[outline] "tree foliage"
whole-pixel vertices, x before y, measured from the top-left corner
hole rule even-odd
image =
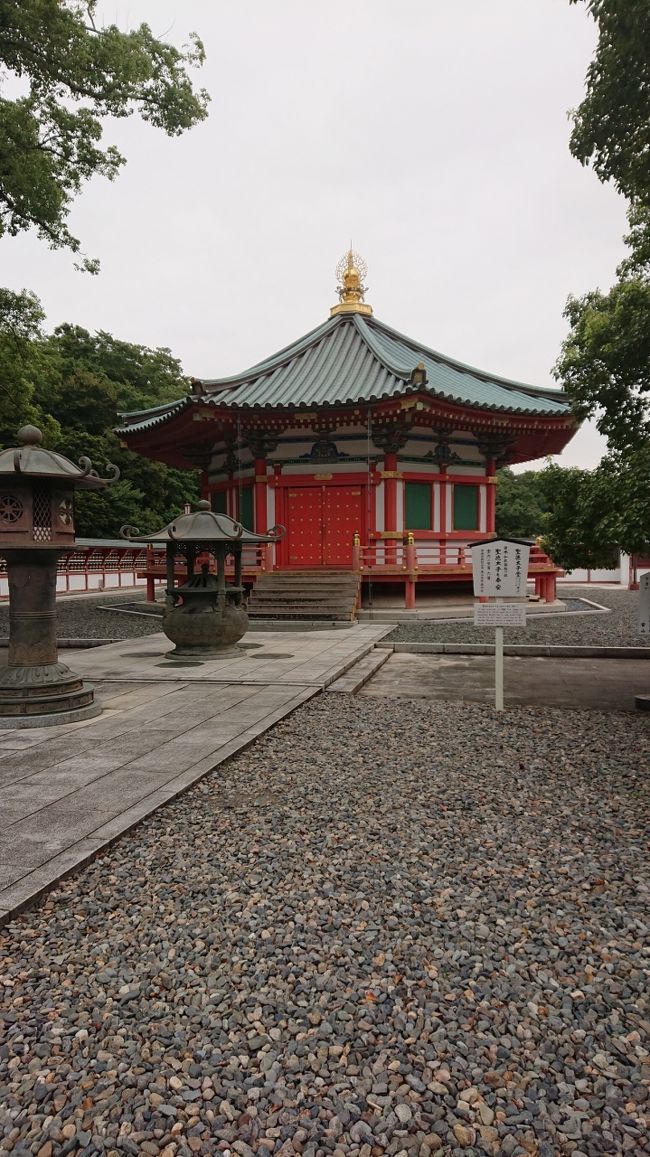
[[[619,548],[630,554],[641,553],[647,548],[650,521],[650,446],[631,456],[609,455],[592,471],[550,465],[541,473],[550,508],[543,520],[543,547],[557,563],[568,570],[583,568],[605,568],[616,566]]]
[[[35,383],[39,376],[43,320],[44,316],[40,303],[34,295],[26,291],[15,293],[6,289],[0,289],[0,445],[14,444],[16,431],[21,425],[38,422],[50,437],[58,435],[58,425],[47,412],[40,408],[35,396]]]
[[[548,509],[548,500],[542,471],[526,471],[516,475],[509,467],[498,471],[498,477],[496,500],[496,530],[499,535],[505,537],[535,537],[541,533],[544,523],[544,516]]]
[[[98,26],[95,20],[98,0],[2,0],[0,7],[0,83],[10,79],[21,94],[13,99],[0,96],[0,234],[14,235],[33,226],[52,247],[68,247],[77,253],[81,245],[66,226],[72,199],[94,174],[114,179],[125,160],[114,146],[102,147],[102,118],[126,118],[134,113],[174,137],[206,117],[208,94],[194,91],[187,69],[202,64],[205,50],[195,34],[182,50],[156,38],[146,24],[125,33],[115,25]],[[97,263],[86,259],[84,266],[94,272]]]
[[[155,531],[172,519],[186,503],[198,497],[197,475],[152,462],[125,449],[114,433],[119,411],[146,407],[184,396],[189,386],[180,364],[167,349],[152,349],[118,340],[104,332],[93,334],[80,327],[64,324],[47,336],[42,329],[43,315],[38,301],[32,294],[1,291],[0,296],[0,445],[15,445],[17,428],[30,421],[44,429],[46,445],[77,461],[85,453],[100,470],[110,461],[121,467],[121,480],[105,491],[77,494],[76,526],[79,537],[115,537],[124,523],[136,525],[145,531]]]
[[[572,328],[563,345],[555,372],[572,400],[576,414],[582,419],[594,415],[599,430],[607,439],[609,446],[622,453],[632,452],[646,443],[650,437],[650,267],[638,268],[643,256],[633,249],[622,275],[609,292],[592,291],[580,298],[570,297],[564,313]],[[633,276],[627,271],[633,261],[639,271]],[[644,245],[647,239],[642,235],[638,240]]]
[[[584,3],[598,26],[598,39],[596,51],[587,71],[585,96],[573,117],[573,129],[570,142],[571,153],[583,164],[591,163],[600,180],[604,182],[611,180],[628,201],[646,200],[650,187],[650,6],[646,0],[570,0],[570,4]]]
[[[564,312],[570,327],[554,371],[570,397],[579,418],[594,417],[599,430],[607,439],[609,452],[595,471],[545,471],[551,508],[546,531],[546,547],[566,567],[606,565],[613,548],[642,552],[650,541],[650,7],[647,0],[569,0],[586,5],[598,28],[597,48],[587,73],[584,99],[574,114],[570,148],[581,164],[591,164],[601,181],[611,181],[628,200],[628,253],[616,271],[618,279],[606,293],[596,289],[579,298],[570,297]]]

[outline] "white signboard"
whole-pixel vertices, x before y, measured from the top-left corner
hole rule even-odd
[[[522,597],[526,595],[526,589],[530,548],[528,544],[506,539],[496,539],[486,542],[472,545],[473,587],[475,596],[512,597]]]
[[[501,603],[483,604],[474,604],[474,625],[486,627],[503,627],[507,626],[520,627],[526,627],[526,606],[522,603]]]
[[[640,578],[639,584],[638,626],[640,635],[650,635],[650,572],[645,574]]]

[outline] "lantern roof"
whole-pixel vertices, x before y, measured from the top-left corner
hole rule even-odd
[[[62,455],[41,446],[43,434],[36,426],[26,425],[18,431],[17,438],[22,445],[0,451],[0,478],[9,476],[57,482],[79,489],[102,489],[119,477],[119,469],[111,464],[112,475],[107,478],[101,478],[93,467],[90,459],[84,456],[80,460],[78,466]]]
[[[245,528],[226,514],[213,512],[208,500],[201,500],[196,505],[196,510],[179,516],[159,531],[148,535],[140,535],[136,528],[126,526],[121,529],[123,537],[135,542],[146,543],[166,542],[171,543],[239,543],[243,545],[250,543],[272,543],[280,540],[285,530],[281,527],[273,527],[265,534],[258,534]]]

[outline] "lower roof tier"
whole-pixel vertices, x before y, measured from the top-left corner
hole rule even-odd
[[[200,465],[216,442],[235,441],[300,427],[317,431],[414,420],[434,428],[467,430],[479,437],[508,441],[507,461],[524,461],[560,452],[578,427],[566,396],[559,390],[530,386],[475,369],[411,340],[370,316],[340,313],[284,349],[242,373],[227,378],[194,380],[189,396],[152,409],[124,414],[119,432],[127,445],[140,453],[175,466]]]
[[[481,460],[494,459],[500,464],[526,462],[560,453],[576,431],[576,421],[570,414],[549,417],[491,414],[468,408],[435,403],[425,395],[414,395],[404,400],[372,405],[292,412],[234,412],[202,399],[190,398],[177,403],[147,427],[124,428],[119,431],[125,445],[134,452],[175,467],[207,469],[216,452],[227,451],[241,459],[241,451],[246,449],[248,459],[260,458],[279,463],[294,457],[293,444],[300,440],[309,446],[339,438],[360,442],[356,453],[374,459],[390,451],[429,456],[434,446],[457,441],[474,442]]]

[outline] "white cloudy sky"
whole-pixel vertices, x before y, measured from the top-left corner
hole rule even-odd
[[[69,321],[148,345],[168,345],[192,375],[219,376],[251,365],[323,321],[335,299],[334,266],[351,239],[368,263],[369,299],[379,319],[441,351],[487,370],[546,387],[566,329],[562,311],[567,295],[610,285],[623,248],[624,204],[569,155],[567,110],[579,103],[596,33],[583,7],[566,0],[250,0],[104,0],[99,6],[102,20],[132,27],[143,21],[178,44],[196,29],[205,43],[208,62],[197,78],[213,97],[208,121],[175,141],[133,119],[107,125],[105,139],[119,147],[129,160],[115,184],[95,179],[75,205],[71,222],[87,253],[102,259],[99,278],[75,272],[70,254],[50,251],[30,235],[0,243],[1,282],[14,288],[29,287],[41,296],[51,325]],[[595,465],[603,447],[594,429],[583,429],[562,457],[563,464]]]

